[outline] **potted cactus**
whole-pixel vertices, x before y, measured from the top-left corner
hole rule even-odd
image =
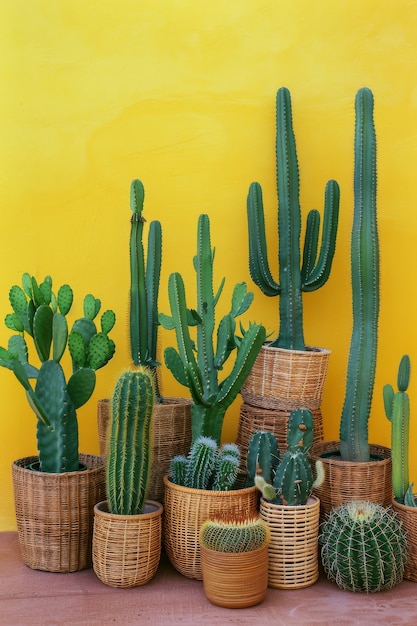
[[[234,518],[230,519],[223,517],[207,520],[202,524],[199,536],[204,590],[207,598],[215,605],[227,608],[245,608],[259,604],[265,597],[268,585],[268,546],[270,538],[269,526],[258,516],[241,519]]]
[[[410,405],[407,391],[410,377],[410,360],[407,354],[401,358],[398,370],[398,391],[394,392],[392,385],[388,384],[384,386],[383,392],[385,412],[391,423],[391,443],[393,496],[392,507],[400,519],[407,536],[407,560],[405,566],[404,577],[417,583],[417,506],[416,497],[413,493],[413,483],[409,484],[409,435]]]
[[[136,370],[123,373],[117,382],[113,395],[106,466],[106,488],[107,500],[99,503],[94,508],[93,557],[93,568],[99,579],[107,586],[128,588],[145,584],[151,580],[157,571],[161,552],[162,506],[159,502],[146,499],[151,463],[152,417],[155,400],[155,378],[150,368],[139,366]]]
[[[77,409],[88,401],[94,390],[97,370],[105,365],[113,357],[115,346],[109,334],[115,322],[114,311],[105,311],[101,317],[99,331],[94,320],[102,307],[100,301],[90,294],[84,298],[84,317],[77,319],[69,332],[67,317],[73,305],[73,289],[68,285],[62,285],[56,294],[52,288],[52,279],[48,276],[40,283],[26,272],[22,279],[22,287],[15,285],[10,289],[9,296],[12,312],[5,317],[6,326],[15,333],[10,337],[7,349],[0,347],[0,365],[13,371],[24,390],[30,406],[37,418],[36,436],[39,453],[37,457],[28,457],[15,461],[12,467],[17,523],[23,561],[32,568],[50,571],[73,571],[91,566],[92,507],[102,497],[104,489],[104,469],[100,457],[79,455]],[[39,363],[29,362],[28,338],[33,340]],[[71,374],[67,378],[61,362],[68,348],[71,364]]]
[[[355,132],[354,195],[354,210],[351,243],[351,260],[353,315],[353,326],[348,363],[345,397],[340,424],[340,441],[322,442],[315,443],[309,456],[314,460],[320,457],[326,466],[326,480],[316,493],[320,497],[323,514],[328,514],[332,508],[353,500],[369,500],[388,506],[392,497],[391,456],[390,450],[383,446],[368,444],[368,428],[375,376],[377,353],[379,303],[379,251],[377,221],[376,184],[376,141],[373,117],[374,99],[370,89],[362,88],[357,92],[355,104],[356,116]]]
[[[164,489],[163,478],[168,471],[170,461],[173,456],[187,451],[191,441],[191,419],[190,414],[191,400],[184,398],[165,397],[161,395],[158,372],[159,366],[157,353],[158,345],[158,303],[162,253],[162,228],[160,222],[156,220],[150,221],[147,242],[147,257],[144,250],[143,235],[145,219],[142,214],[145,194],[143,183],[136,179],[131,182],[130,193],[130,206],[131,210],[129,251],[130,257],[129,337],[131,361],[134,368],[142,366],[149,367],[155,379],[156,402],[154,406],[153,427],[152,462],[148,490],[148,498],[162,502]],[[101,455],[106,455],[106,436],[110,413],[110,399],[101,399],[98,404],[98,426]]]
[[[296,409],[291,412],[288,425],[287,448],[281,459],[274,436],[268,432],[256,432],[252,437],[248,450],[247,469],[249,478],[261,492],[260,515],[271,529],[271,539],[269,549],[269,587],[285,589],[303,588],[312,584],[318,579],[318,542],[320,503],[317,497],[311,495],[314,487],[323,480],[323,467],[320,461],[316,464],[317,475],[315,480],[308,458],[308,452],[313,442],[313,414],[307,409]]]

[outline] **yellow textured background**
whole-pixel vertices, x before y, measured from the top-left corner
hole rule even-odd
[[[337,178],[341,187],[340,229],[333,271],[324,289],[304,296],[306,342],[332,349],[323,405],[325,439],[337,438],[344,394],[347,356],[351,330],[350,237],[352,210],[354,99],[357,89],[366,85],[374,91],[378,152],[378,205],[381,254],[381,307],[377,374],[370,426],[370,441],[390,445],[390,427],[382,408],[382,387],[387,381],[395,384],[399,358],[406,351],[417,365],[415,317],[417,248],[417,194],[415,182],[417,158],[417,2],[402,0],[326,0],[289,2],[258,0],[231,1],[131,0],[88,2],[77,0],[17,0],[3,5],[0,32],[1,100],[0,196],[1,200],[0,318],[9,311],[8,291],[25,270],[40,278],[51,273],[55,286],[69,281],[76,293],[74,312],[80,314],[83,295],[91,291],[117,313],[117,355],[108,367],[100,371],[94,399],[79,412],[81,451],[97,453],[96,399],[110,395],[119,373],[129,365],[127,333],[129,189],[132,178],[142,178],[146,189],[145,217],[162,221],[164,242],[160,309],[168,313],[166,284],[170,271],[182,271],[191,303],[195,280],[192,269],[197,218],[204,211],[211,216],[212,242],[216,247],[216,277],[227,276],[224,299],[228,302],[233,284],[246,279],[256,296],[249,318],[264,322],[270,331],[277,332],[277,299],[267,299],[250,281],[247,258],[246,195],[251,180],[258,180],[263,186],[270,240],[271,266],[276,273],[275,92],[283,85],[291,90],[300,169],[303,215],[312,207],[322,208],[324,185],[329,178]],[[1,423],[0,436],[0,531],[15,528],[10,466],[14,459],[36,452],[35,420],[12,373],[0,370]],[[417,481],[416,437],[417,385],[413,370],[410,384],[412,479]],[[237,401],[226,417],[225,439],[235,438],[239,406]],[[163,393],[185,394],[163,368]],[[6,345],[9,333],[0,323],[0,345]],[[161,350],[172,342],[172,336],[161,332]]]

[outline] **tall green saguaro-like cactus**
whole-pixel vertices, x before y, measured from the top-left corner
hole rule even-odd
[[[130,195],[130,202],[132,214],[131,219],[130,246],[130,313],[129,322],[131,355],[134,365],[150,366],[155,376],[155,380],[157,400],[160,401],[160,397],[156,373],[157,361],[158,317],[158,301],[162,251],[162,230],[160,222],[156,220],[152,221],[149,226],[146,263],[143,242],[143,225],[145,221],[142,215],[144,200],[144,187],[140,180],[134,179],[131,184]]]
[[[353,312],[353,327],[347,371],[346,390],[340,425],[340,451],[343,460],[354,461],[369,461],[368,424],[373,393],[376,365],[379,304],[379,248],[377,224],[377,212],[376,139],[373,116],[374,102],[371,90],[363,87],[356,94],[355,108],[356,112],[354,153],[354,211],[351,241],[351,269]]]
[[[139,366],[137,370],[125,372],[121,375],[116,385],[112,401],[112,411],[110,425],[110,435],[106,469],[107,475],[106,486],[109,509],[113,514],[132,515],[143,513],[146,496],[146,490],[150,471],[151,421],[155,398],[154,382],[152,373],[149,368]]]
[[[397,386],[398,384],[398,391],[394,393],[392,385],[386,384],[383,389],[384,406],[386,415],[391,423],[391,433],[392,479],[394,496],[400,503],[404,503],[410,506],[417,506],[412,491],[412,484],[409,483],[409,434],[410,406],[409,397],[407,392],[410,376],[410,360],[408,355],[404,355],[399,363]]]
[[[265,328],[261,324],[250,323],[248,329],[242,332],[242,337],[236,335],[236,318],[248,310],[254,295],[248,292],[246,284],[242,283],[236,285],[233,292],[230,312],[222,318],[217,328],[217,342],[214,348],[215,318],[215,309],[223,287],[224,278],[217,292],[213,293],[213,270],[214,252],[211,248],[210,237],[210,224],[208,215],[201,214],[198,221],[197,246],[197,254],[194,259],[194,265],[197,281],[197,309],[187,309],[184,283],[181,274],[175,273],[170,274],[168,287],[171,316],[160,314],[159,318],[162,325],[169,330],[175,329],[178,351],[172,347],[166,348],[164,355],[166,364],[178,382],[189,388],[193,399],[192,412],[192,436],[193,442],[200,435],[210,436],[219,444],[226,410],[237,396],[252,367],[266,336]],[[219,382],[219,373],[233,351],[237,356],[230,372],[223,380]],[[196,328],[196,342],[191,338],[189,326]]]
[[[299,197],[299,172],[292,118],[290,91],[286,88],[280,88],[277,93],[276,102],[276,156],[278,203],[279,271],[279,284],[273,279],[268,263],[264,213],[261,186],[256,181],[250,185],[247,204],[249,239],[249,263],[251,277],[266,296],[279,296],[279,337],[269,345],[287,349],[306,350],[304,338],[302,292],[314,291],[323,286],[329,277],[335,250],[338,220],[340,195],[338,183],[333,180],[328,181],[325,188],[324,217],[320,250],[318,255],[318,246],[320,222],[320,213],[314,209],[308,212],[302,262],[300,250],[301,222],[301,213]]]

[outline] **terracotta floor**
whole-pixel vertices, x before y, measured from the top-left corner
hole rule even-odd
[[[265,601],[256,607],[236,610],[224,609],[212,605],[205,597],[202,582],[187,579],[175,571],[166,559],[162,559],[157,575],[148,585],[129,590],[109,588],[100,582],[91,569],[69,574],[54,574],[31,570],[22,563],[16,533],[0,533],[0,624],[7,626],[52,626],[65,624],[91,626],[144,624],[191,626],[202,624],[213,626],[239,625],[286,626],[365,625],[369,626],[387,624],[393,625],[417,625],[417,583],[404,581],[392,590],[368,595],[342,591],[322,575],[317,583],[305,589],[288,591],[269,589]]]

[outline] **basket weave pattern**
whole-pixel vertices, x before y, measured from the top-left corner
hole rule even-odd
[[[159,564],[161,552],[162,516],[162,505],[155,501],[147,501],[145,511],[142,515],[114,515],[108,512],[107,502],[101,502],[94,507],[93,562],[94,571],[99,579],[105,584],[112,587],[129,588],[145,584],[151,580],[156,573]]]
[[[339,458],[323,457],[322,454],[329,454],[340,449],[340,441],[329,441],[314,443],[309,454],[310,461],[314,463],[319,459],[323,462],[325,475],[324,483],[313,491],[320,500],[322,516],[329,514],[331,510],[349,501],[360,500],[368,500],[380,504],[385,507],[391,505],[392,495],[392,465],[390,449],[382,446],[370,445],[371,457],[382,459],[365,462],[355,462],[343,461]]]
[[[407,559],[404,572],[404,578],[417,583],[417,508],[404,505],[397,502],[393,498],[392,503],[392,508],[397,514],[401,521],[407,537]]]
[[[199,534],[202,523],[212,516],[219,514],[232,514],[238,517],[249,517],[257,514],[258,498],[258,493],[255,487],[246,488],[228,491],[213,491],[193,489],[173,484],[165,476],[164,480],[165,486],[163,526],[163,542],[168,557],[173,566],[182,574],[187,577],[202,580],[201,560],[199,540]]]
[[[310,586],[317,580],[319,575],[318,562],[318,538],[320,511],[320,501],[316,498],[312,498],[305,506],[289,506],[277,505],[261,499],[260,510],[261,516],[268,525],[271,532],[271,540],[269,546],[269,568],[268,581],[269,587],[283,589],[295,589]]]
[[[264,345],[261,349],[252,369],[243,386],[241,392],[243,400],[250,405],[268,409],[274,409],[290,411],[301,407],[313,410],[319,409],[321,405],[330,351],[323,348],[309,347],[304,351],[300,351],[278,348],[274,348]]]
[[[80,462],[88,467],[82,471],[53,474],[30,470],[28,466],[38,461],[38,457],[27,457],[15,461],[12,466],[12,471],[17,527],[23,562],[32,569],[63,573],[76,571],[91,567],[91,549],[93,525],[93,506],[105,497],[105,473],[101,457],[81,454]]]

